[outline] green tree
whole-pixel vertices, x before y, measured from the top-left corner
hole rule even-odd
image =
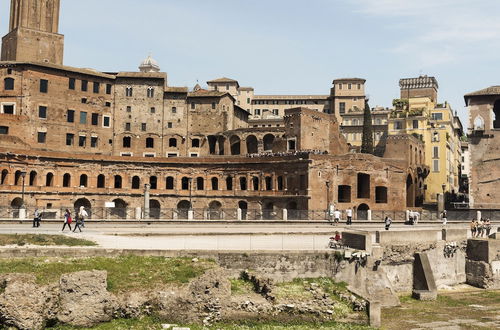
[[[368,100],[365,100],[364,116],[363,129],[362,143],[361,150],[362,153],[367,153],[372,154],[374,153],[373,140],[373,131],[371,111],[368,102]]]

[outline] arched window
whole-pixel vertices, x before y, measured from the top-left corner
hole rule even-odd
[[[272,178],[268,176],[268,177],[265,178],[266,190],[268,190],[268,191],[273,189],[272,184]]]
[[[4,169],[3,171],[2,169],[0,183],[1,184],[3,185],[6,184],[8,173],[9,173],[8,170]]]
[[[49,187],[53,186],[53,177],[54,177],[53,173],[47,173],[46,178],[46,186]]]
[[[88,176],[86,174],[82,174],[80,177],[80,185],[78,186],[83,187],[87,187],[88,181]]]
[[[214,177],[211,179],[212,189],[213,190],[217,190],[219,189],[218,184],[218,178]]]
[[[240,190],[247,190],[247,181],[246,177],[240,177],[239,182],[240,180]]]
[[[272,150],[273,145],[275,137],[271,134],[266,134],[263,139],[264,150],[266,151],[268,150]]]
[[[71,175],[69,173],[65,173],[67,174],[64,174],[63,179],[63,187],[70,187],[71,185]]]
[[[170,176],[166,178],[166,189],[170,190],[174,189],[174,178],[171,176]]]
[[[169,141],[169,147],[177,147],[177,139],[175,138],[170,138]]]
[[[259,178],[257,177],[253,177],[252,180],[253,189],[254,191],[258,191],[259,189]]]
[[[31,171],[30,174],[29,180],[29,184],[30,186],[34,186],[36,185],[37,173],[36,171]]]
[[[226,190],[233,190],[233,178],[231,177],[227,177],[226,180]]]
[[[283,178],[282,176],[278,176],[277,179],[277,188],[279,191],[283,190]]]
[[[123,148],[131,148],[131,138],[130,136],[127,136],[123,137]]]
[[[14,79],[12,78],[5,78],[4,81],[4,90],[14,90]]]
[[[151,176],[150,179],[150,183],[151,189],[157,189],[157,177],[155,176]]]
[[[125,93],[127,97],[132,97],[133,95],[133,88],[131,86],[127,86],[125,90]]]
[[[120,189],[121,187],[122,189],[122,177],[119,175],[115,175],[114,178],[114,188]]]
[[[132,189],[139,189],[140,187],[140,178],[138,176],[134,176],[132,179]]]
[[[199,148],[200,146],[200,139],[196,138],[194,138],[193,140],[192,138],[191,144],[193,145],[190,145],[194,148]]]
[[[474,130],[484,130],[485,125],[484,123],[484,119],[479,114],[474,120]]]
[[[154,148],[154,138],[148,137],[150,138],[146,138],[146,148]]]
[[[204,190],[204,179],[202,177],[198,177],[196,180],[196,184],[197,190]]]
[[[181,181],[181,189],[184,190],[189,190],[190,183],[190,179],[187,177],[183,177]]]
[[[149,98],[153,98],[154,96],[154,88],[152,87],[148,87],[147,90],[147,97]]]
[[[105,176],[102,174],[100,174],[97,179],[97,188],[105,188]]]

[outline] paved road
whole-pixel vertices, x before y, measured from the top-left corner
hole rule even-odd
[[[372,231],[383,230],[383,225],[379,223],[369,224],[357,224],[349,227],[344,225],[333,226],[326,224],[309,225],[305,224],[249,224],[245,223],[227,224],[194,223],[132,224],[88,223],[81,233],[61,232],[62,223],[42,223],[41,227],[33,228],[30,223],[0,224],[0,234],[26,234],[30,233],[49,234],[60,234],[93,240],[98,243],[100,247],[118,249],[130,248],[139,249],[194,250],[320,250],[327,249],[328,239],[337,230],[367,230]],[[409,226],[401,224],[396,224],[391,227],[391,231],[401,231],[444,228],[439,224],[422,224],[415,226]],[[466,224],[449,224],[447,228],[467,228]]]

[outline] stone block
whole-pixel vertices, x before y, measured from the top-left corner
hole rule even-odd
[[[417,290],[413,290],[412,293],[412,297],[415,299],[425,301],[435,301],[437,298],[437,291]]]
[[[344,244],[351,248],[360,250],[364,250],[371,253],[372,247],[372,238],[370,233],[364,232],[344,232],[343,234],[343,238]]]
[[[378,328],[381,326],[381,303],[377,301],[370,301],[369,304],[369,308],[368,312],[369,316],[369,323],[371,327]]]
[[[429,260],[427,253],[416,253],[414,262],[413,267],[413,290],[433,291],[437,291],[437,289],[432,269]]]

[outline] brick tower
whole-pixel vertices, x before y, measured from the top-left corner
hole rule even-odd
[[[60,0],[11,0],[9,33],[2,38],[2,42],[1,61],[14,61],[41,62],[62,65],[63,61],[64,40],[64,36],[58,33],[60,4]]]

